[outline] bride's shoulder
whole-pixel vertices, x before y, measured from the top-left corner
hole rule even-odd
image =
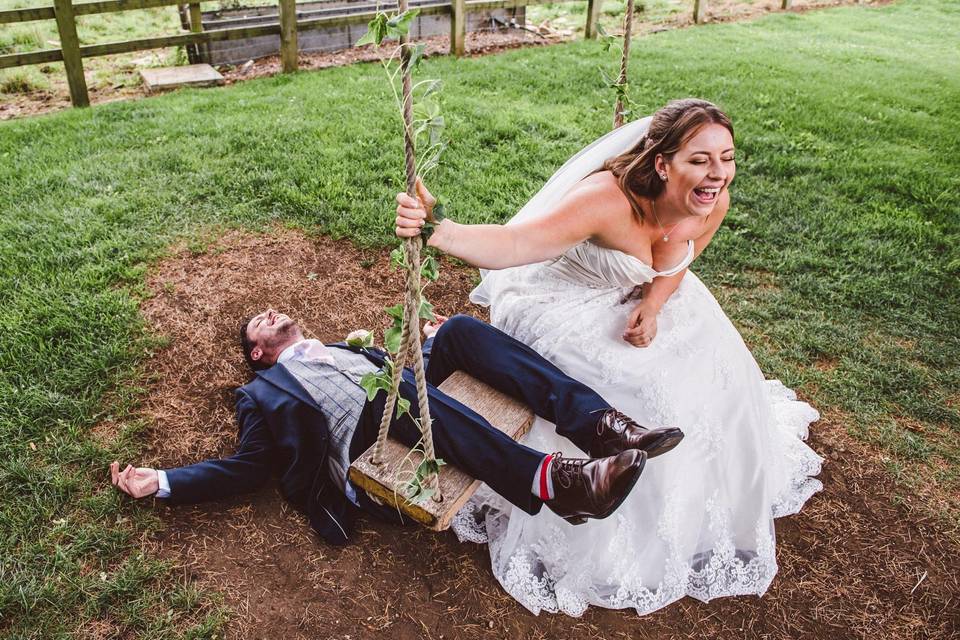
[[[586,177],[575,185],[568,193],[568,197],[575,198],[585,203],[592,209],[598,210],[610,215],[630,214],[632,210],[630,202],[620,188],[617,178],[609,171],[600,171]]]

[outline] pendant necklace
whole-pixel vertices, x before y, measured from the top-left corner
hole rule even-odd
[[[669,236],[676,228],[683,220],[679,221],[672,226],[669,231],[664,231],[664,227],[660,222],[656,212],[655,203],[652,198],[650,201],[653,214],[662,234],[662,239],[665,243],[669,241]]]

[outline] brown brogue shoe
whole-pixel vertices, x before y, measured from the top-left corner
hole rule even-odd
[[[679,428],[666,428],[648,429],[639,425],[628,416],[615,409],[607,409],[598,421],[596,436],[589,452],[591,456],[597,458],[610,456],[632,448],[646,451],[648,458],[653,458],[669,451],[676,447],[685,436]]]
[[[555,497],[544,502],[549,508],[572,524],[582,524],[589,518],[605,519],[618,508],[638,480],[646,462],[647,454],[640,450],[630,449],[615,456],[596,459],[564,459],[560,453],[554,454],[551,472]]]

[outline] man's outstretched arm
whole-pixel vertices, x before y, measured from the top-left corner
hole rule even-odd
[[[237,418],[240,425],[240,440],[236,453],[228,458],[208,460],[184,467],[165,470],[169,486],[169,498],[172,503],[186,504],[220,499],[256,490],[268,479],[273,441],[271,434],[253,400],[244,391],[237,391]],[[137,499],[155,495],[160,487],[158,470],[150,468],[135,468],[129,465],[121,471],[118,462],[111,464],[111,482],[120,490]]]

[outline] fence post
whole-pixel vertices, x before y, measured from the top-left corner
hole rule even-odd
[[[61,50],[73,106],[78,107],[89,106],[89,98],[83,70],[72,0],[54,0],[54,7],[56,20],[60,38]]]
[[[450,54],[460,57],[465,54],[466,19],[467,21],[465,0],[451,0],[451,13]]]
[[[297,17],[295,0],[279,0],[279,7],[281,30],[280,52],[282,65],[282,73],[288,73],[295,72],[298,67]]]
[[[792,4],[792,0],[782,0],[781,5],[781,9],[783,10],[787,10],[791,8]]]
[[[194,33],[199,33],[203,31],[202,22],[202,16],[200,4],[196,2],[189,4],[190,31]],[[205,56],[202,44],[198,43],[188,46],[188,57],[191,63],[200,63]],[[192,48],[192,56],[189,54]]]
[[[706,10],[707,0],[694,0],[693,19],[695,23],[699,24],[704,21],[704,15]],[[784,2],[788,2],[790,0],[784,0]]]
[[[597,27],[601,10],[602,0],[588,0],[587,14],[585,30],[585,39],[595,39],[597,36]]]

